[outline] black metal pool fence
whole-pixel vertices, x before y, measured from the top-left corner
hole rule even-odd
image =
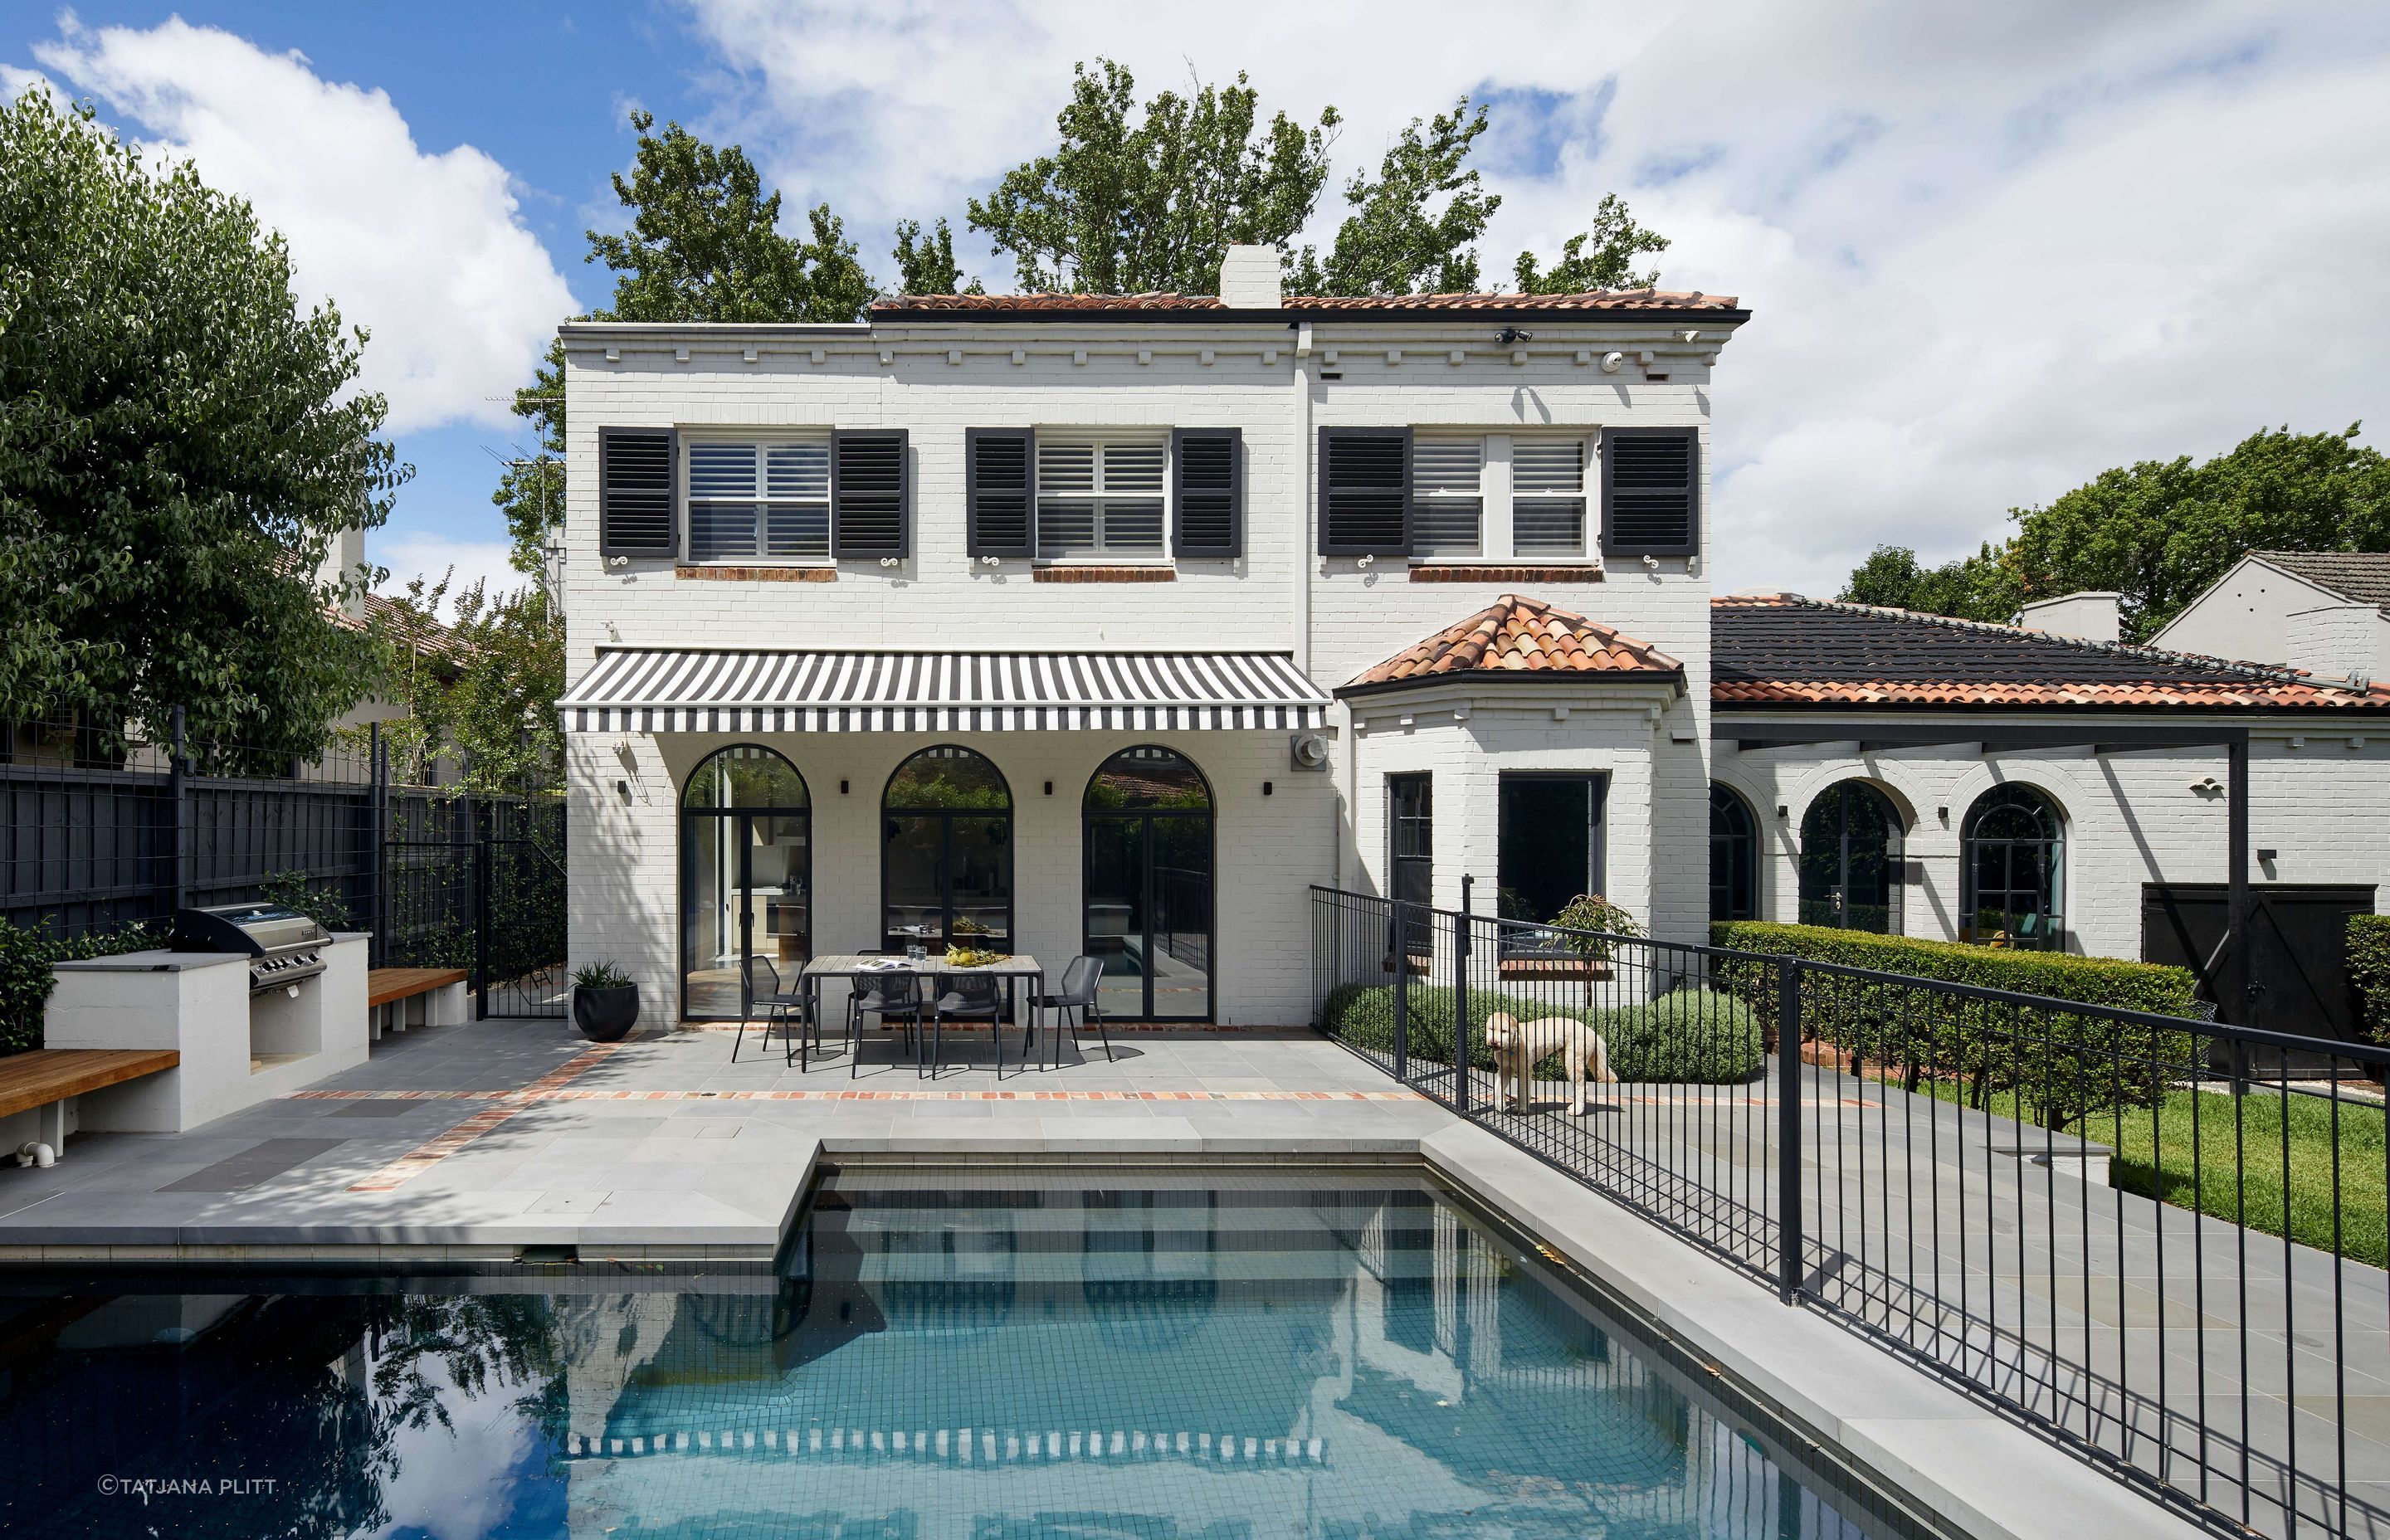
[[[2390,1051],[1764,955],[1528,924],[1314,887],[1311,947],[1317,1025],[1407,1084],[1703,1247],[1745,1274],[1922,1367],[2217,1532],[2348,1536],[2390,1533],[2390,1451],[2376,1426],[2390,1376],[2390,1289],[2384,1274],[2390,1169],[2379,1086]],[[1581,1119],[1557,1054],[1574,1024],[1595,1029],[1619,1084],[1589,1084]],[[1496,1044],[1523,1042],[1538,1059],[1523,1108],[1510,1105]]]

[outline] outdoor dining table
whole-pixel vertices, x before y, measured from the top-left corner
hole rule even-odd
[[[908,970],[923,978],[932,999],[943,992],[940,981],[949,976],[966,973],[990,974],[1004,979],[1008,1008],[1017,1023],[1021,1020],[1019,991],[1022,981],[1031,981],[1027,1042],[1034,1045],[1037,1026],[1035,1002],[1042,992],[1044,970],[1037,959],[1027,954],[1013,954],[992,963],[967,968],[952,964],[940,956],[910,960],[890,953],[877,956],[822,954],[806,962],[801,976],[801,987],[807,993],[809,1020],[820,1023],[820,989],[823,979],[839,978],[850,982],[885,972]],[[804,1053],[805,1036],[800,1033],[798,1054]]]

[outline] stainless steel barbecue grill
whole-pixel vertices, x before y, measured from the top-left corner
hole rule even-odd
[[[252,993],[290,985],[326,971],[321,951],[331,939],[328,931],[309,917],[271,903],[256,902],[208,907],[186,907],[175,912],[171,950],[240,954],[250,956],[250,986]]]

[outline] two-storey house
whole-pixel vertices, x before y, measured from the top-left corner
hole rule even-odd
[[[563,330],[571,431],[566,565],[574,956],[616,958],[642,979],[650,1013],[697,1020],[741,1013],[743,960],[983,939],[996,949],[1103,957],[1110,1015],[1246,1024],[1307,1020],[1308,888],[1356,885],[1456,905],[1546,920],[1577,892],[1605,892],[1666,936],[1697,939],[1708,917],[1706,453],[1712,373],[1745,314],[1729,296],[1656,292],[1349,300],[1281,296],[1275,252],[1232,250],[1218,295],[937,297],[885,301],[860,325],[568,325]]]

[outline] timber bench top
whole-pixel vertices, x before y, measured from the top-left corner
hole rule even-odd
[[[179,1066],[180,1051],[170,1049],[43,1049],[0,1058],[0,1117]]]
[[[422,968],[379,968],[368,971],[368,1008],[409,998],[447,985],[466,982],[469,977],[468,970]]]

